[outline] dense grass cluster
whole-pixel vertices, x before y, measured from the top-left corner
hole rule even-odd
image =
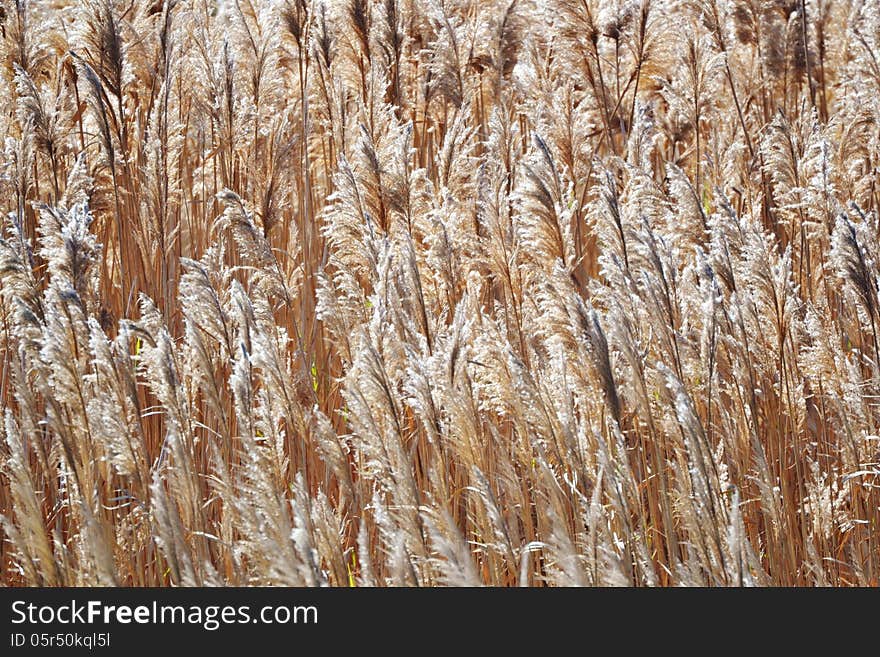
[[[10,585],[872,585],[880,578],[880,343],[880,192],[880,2],[816,0],[4,0],[0,14],[0,203],[4,217],[0,246],[0,517],[0,582]]]

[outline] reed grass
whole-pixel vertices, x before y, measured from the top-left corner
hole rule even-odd
[[[878,203],[880,6],[874,1],[835,4],[826,0],[230,0],[3,0],[0,16],[0,203],[4,214],[0,254],[0,407],[0,582],[6,585],[657,586],[868,586],[880,578],[880,391]]]

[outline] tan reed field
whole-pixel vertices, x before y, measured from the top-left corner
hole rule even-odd
[[[880,189],[880,2],[876,0],[162,0],[3,0],[0,16],[0,359],[0,583],[11,586],[122,585],[867,586],[880,579]]]

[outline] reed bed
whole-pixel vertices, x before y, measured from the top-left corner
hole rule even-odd
[[[0,244],[0,582],[6,585],[599,586],[871,586],[880,578],[880,343],[880,189],[880,3],[876,0],[344,0],[3,0],[0,21],[0,203],[3,223]]]

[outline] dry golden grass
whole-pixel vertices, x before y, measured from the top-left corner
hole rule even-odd
[[[4,215],[0,257],[0,400],[4,416],[0,446],[0,582],[9,585],[876,585],[880,576],[880,408],[878,165],[880,161],[880,3],[782,0],[155,0],[4,0],[0,17],[0,201]]]

